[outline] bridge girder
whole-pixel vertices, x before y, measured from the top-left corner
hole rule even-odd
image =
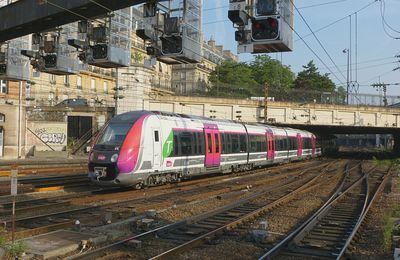
[[[0,42],[2,42],[33,33],[44,31],[66,24],[81,20],[85,17],[90,18],[106,14],[108,9],[112,10],[119,10],[130,6],[147,2],[146,0],[120,0],[116,1],[102,0],[21,0],[0,8],[0,17],[2,17],[0,24]],[[100,6],[101,5],[107,8],[107,9]]]

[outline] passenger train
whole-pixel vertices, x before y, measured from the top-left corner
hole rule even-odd
[[[155,111],[135,111],[118,115],[111,119],[98,134],[89,155],[89,177],[93,182],[102,186],[133,186],[137,188],[178,181],[192,176],[213,173],[226,173],[242,171],[267,165],[306,159],[318,156],[322,152],[316,146],[316,136],[310,132],[294,129],[258,124],[250,124],[239,122]]]

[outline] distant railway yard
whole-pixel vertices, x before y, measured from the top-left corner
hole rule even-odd
[[[15,245],[11,246],[13,224],[12,209],[12,198],[9,194],[10,182],[5,166],[0,182],[0,215],[4,248],[8,251],[0,252],[10,259],[18,253],[22,259],[307,259],[337,259],[341,258],[362,259],[390,259],[393,255],[393,249],[399,246],[398,234],[399,230],[399,174],[395,165],[388,163],[379,163],[375,160],[326,159],[319,158],[313,160],[273,166],[245,172],[224,175],[216,174],[203,178],[194,178],[185,181],[141,189],[125,188],[102,189],[90,183],[80,165],[70,165],[70,171],[65,167],[21,167],[15,206],[14,230]]]

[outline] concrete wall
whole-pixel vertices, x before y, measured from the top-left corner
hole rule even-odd
[[[35,121],[33,122],[28,122],[27,125],[28,130],[27,133],[27,147],[35,147],[35,151],[65,151],[67,144],[67,122],[51,122]]]
[[[345,126],[377,127],[396,128],[400,127],[400,108],[356,106],[344,106],[325,104],[302,104],[296,103],[268,101],[267,105],[268,109],[267,113],[268,121],[272,122],[297,125],[299,124],[316,125]],[[264,122],[264,106],[263,102],[247,100],[240,100],[216,98],[193,97],[173,96],[160,96],[155,100],[146,100],[144,103],[144,108],[150,110],[158,110],[165,111],[225,119],[235,120],[239,119],[248,122]]]
[[[25,147],[25,126],[26,122],[25,117],[25,109],[21,108],[20,116],[18,116],[19,112],[18,111],[19,109],[17,105],[0,105],[0,113],[5,114],[5,122],[0,122],[0,126],[2,126],[4,133],[4,144],[3,157],[0,159],[18,158],[18,156],[22,156],[25,152],[24,145]],[[17,151],[19,146],[19,152]],[[20,118],[20,121],[17,120]],[[20,132],[20,134],[17,133]]]

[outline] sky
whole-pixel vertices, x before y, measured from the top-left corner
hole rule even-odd
[[[293,52],[273,53],[269,54],[272,58],[280,60],[285,65],[289,66],[296,73],[300,72],[309,61],[313,60],[321,73],[329,73],[329,77],[339,86],[346,86],[347,66],[347,54],[343,53],[343,49],[351,49],[351,63],[350,69],[352,81],[359,82],[359,93],[372,94],[379,94],[370,84],[381,82],[386,83],[400,83],[400,70],[392,71],[400,65],[400,58],[394,58],[400,54],[400,0],[294,0],[294,4],[300,12],[294,11],[294,29],[303,39],[307,45],[293,32],[294,45]],[[217,43],[237,54],[237,45],[234,39],[235,29],[227,16],[229,5],[229,0],[203,0],[203,22],[202,26],[205,42],[212,37]],[[387,87],[389,95],[400,96],[400,85],[392,85]],[[246,62],[254,60],[254,56],[250,54],[239,54],[239,60]],[[315,34],[316,39],[299,14],[299,12]],[[350,16],[351,20],[351,45],[350,42]]]

